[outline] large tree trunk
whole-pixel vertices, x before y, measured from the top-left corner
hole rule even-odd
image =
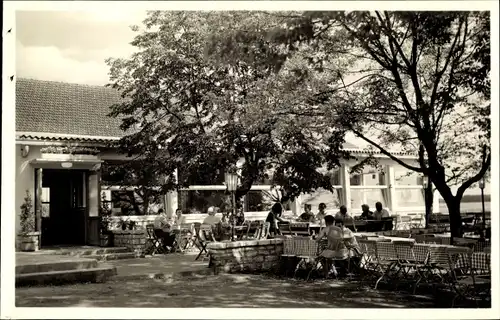
[[[433,213],[432,208],[433,210],[433,203],[434,199],[433,194],[433,184],[429,182],[428,185],[424,191],[425,193],[425,227],[427,228],[429,223],[430,217],[431,217]]]
[[[460,211],[460,201],[462,200],[454,196],[444,198],[445,202],[446,202],[449,213],[450,223],[451,238],[450,243],[453,244],[453,237],[462,237],[462,223]]]

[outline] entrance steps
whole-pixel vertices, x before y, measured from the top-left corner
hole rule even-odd
[[[79,247],[75,248],[56,248],[48,251],[52,254],[91,259],[94,259],[98,261],[105,261],[127,259],[132,259],[144,257],[140,255],[125,247],[108,247],[104,248],[100,247]]]
[[[98,264],[95,259],[88,259],[72,257],[63,257],[52,255],[39,254],[35,256],[23,255],[16,257],[16,287],[23,286],[46,285],[50,285],[70,283],[99,282],[103,282],[117,274],[116,267],[104,264]]]

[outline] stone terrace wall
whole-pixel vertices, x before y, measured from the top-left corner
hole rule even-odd
[[[210,243],[207,248],[212,258],[213,266],[215,273],[223,272],[228,273],[251,272],[261,272],[274,271],[279,268],[280,257],[283,252],[283,239],[267,239],[265,240],[255,240],[243,241]]]
[[[145,230],[113,230],[114,238],[114,247],[126,247],[134,251],[137,256],[143,256],[144,254],[147,235]]]

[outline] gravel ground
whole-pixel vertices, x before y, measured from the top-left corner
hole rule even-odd
[[[375,290],[361,286],[359,284],[336,280],[320,280],[308,282],[302,280],[273,278],[260,275],[219,275],[215,276],[195,276],[178,280],[135,280],[47,287],[24,287],[16,289],[16,307],[151,307],[174,308],[219,307],[309,308],[435,308],[434,299],[423,296],[415,296],[391,291]]]

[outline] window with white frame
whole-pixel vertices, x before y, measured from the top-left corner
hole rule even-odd
[[[362,204],[367,204],[370,208],[374,208],[376,202],[381,202],[384,207],[386,207],[388,203],[388,188],[386,182],[385,172],[379,168],[365,164],[361,173],[351,175],[351,208],[353,212],[360,212]],[[356,184],[352,184],[354,176],[357,179]]]

